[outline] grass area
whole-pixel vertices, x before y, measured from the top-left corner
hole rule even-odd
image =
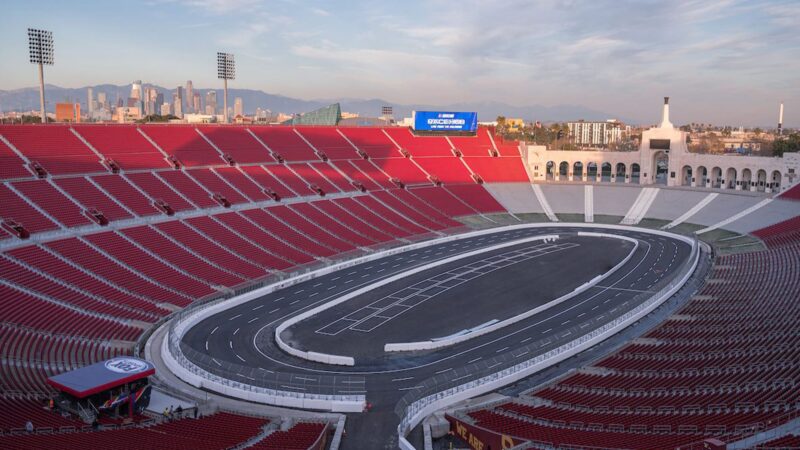
[[[512,214],[498,213],[496,214],[486,214],[483,216],[478,215],[459,217],[455,219],[472,229],[483,229],[511,225],[517,225],[523,223],[533,223],[550,222],[545,214],[537,213],[527,213],[511,215]]]
[[[465,216],[456,218],[456,220],[471,228],[476,229],[481,229],[490,228],[498,226],[498,223],[490,221],[483,217],[478,215],[474,215],[472,216]]]
[[[765,246],[760,240],[749,235],[744,235],[723,229],[716,229],[698,236],[702,240],[715,248],[719,255],[742,253],[764,250]],[[522,213],[513,215],[502,214],[489,214],[484,217],[478,215],[461,217],[456,219],[472,229],[484,229],[523,223],[546,223],[550,221],[544,213]],[[683,223],[666,231],[678,234],[695,237],[695,232],[707,226],[690,223]],[[651,219],[643,219],[637,226],[642,228],[659,229],[670,222],[669,220]],[[595,215],[594,222],[599,225],[608,224],[619,224],[623,217],[608,215]],[[566,223],[584,223],[584,214],[557,214],[559,221]]]
[[[561,222],[572,222],[583,223],[584,221],[584,217],[586,217],[582,214],[556,214],[556,215]]]
[[[680,234],[691,235],[695,232],[705,228],[705,226],[696,224],[686,223],[682,223],[666,231],[668,231]]]
[[[622,216],[604,215],[594,215],[594,223],[601,224],[619,224],[623,218]]]
[[[753,241],[751,242],[721,247],[722,246],[716,246],[717,253],[721,255],[726,255],[744,253],[754,252],[758,251],[767,250],[763,243],[757,240],[753,239]]]
[[[721,229],[716,229],[702,234],[698,236],[706,242],[711,243],[715,243],[722,239],[730,239],[741,235],[727,230]]]
[[[699,236],[705,241],[714,246],[716,250],[719,254],[731,254],[752,252],[766,249],[762,242],[758,239],[750,235],[745,235],[725,230],[717,229]]]
[[[510,214],[502,213],[498,213],[494,214],[485,214],[485,216],[494,221],[499,225],[514,225],[519,224],[522,222]]]
[[[550,222],[550,221],[546,214],[542,213],[520,213],[514,215],[518,218],[524,222],[529,223],[533,223]]]
[[[659,229],[665,225],[671,222],[667,220],[655,219],[643,219],[637,226],[645,228],[655,229]]]

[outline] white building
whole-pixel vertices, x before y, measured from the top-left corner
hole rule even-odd
[[[639,150],[631,152],[587,151],[549,151],[543,146],[528,146],[524,149],[526,162],[535,182],[558,181],[573,181],[635,183],[644,185],[663,184],[670,186],[683,186],[768,192],[780,192],[798,182],[800,170],[800,154],[788,153],[781,157],[742,156],[733,154],[723,155],[699,154],[689,152],[686,143],[687,133],[675,128],[670,121],[668,98],[664,99],[661,125],[643,132]]]
[[[243,101],[241,97],[236,97],[234,103],[234,117],[239,116],[244,116],[243,109]]]
[[[621,122],[614,120],[609,120],[604,122],[590,122],[584,121],[568,122],[569,134],[575,144],[579,146],[583,146],[604,147],[611,143],[619,141],[622,137],[623,125]]]
[[[217,121],[217,117],[215,115],[199,114],[186,114],[182,117],[187,123],[194,124],[213,123]]]
[[[163,116],[167,116],[172,114],[172,104],[166,102],[160,105],[160,115]]]

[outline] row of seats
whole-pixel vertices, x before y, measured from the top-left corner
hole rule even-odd
[[[792,243],[800,241],[800,216],[799,216],[778,223],[753,232],[752,234],[764,240],[767,245],[772,248],[790,247]]]
[[[800,435],[794,434],[790,434],[785,436],[771,440],[757,446],[756,449],[761,450],[767,450],[776,449],[784,450],[795,449],[800,448]]]
[[[346,252],[362,252],[363,247],[380,246],[400,240],[444,231],[462,226],[451,217],[501,211],[500,207],[481,185],[379,190],[366,195],[238,210],[98,232],[78,233],[74,236],[10,249],[0,255],[0,288],[7,298],[0,306],[10,324],[50,333],[58,333],[90,339],[110,339],[133,342],[147,323],[153,323],[175,309],[218,292]],[[47,392],[43,379],[54,370],[35,371],[14,378],[38,378],[38,382],[24,382],[19,386]],[[13,361],[61,362],[63,357],[16,355]],[[93,358],[67,358],[70,364],[57,367],[72,368],[91,362]],[[25,314],[32,309],[43,313],[32,316]]]
[[[318,195],[335,193],[354,193],[356,189],[340,172],[327,162],[309,163],[283,165],[234,167],[130,173],[123,175],[102,175],[21,181],[0,185],[0,200],[7,206],[2,213],[2,220],[11,220],[21,225],[31,233],[91,225],[97,221],[93,214],[100,213],[109,221],[114,221],[230,205],[240,205],[270,200],[270,193],[278,194],[276,199]],[[381,170],[387,171],[401,179],[429,187],[431,183],[410,159],[392,159],[389,167],[381,167],[381,161],[361,161],[360,168],[357,161],[340,162],[336,167],[371,191],[395,188]],[[440,177],[450,190],[462,192],[479,192],[466,174],[463,180]],[[488,194],[482,194],[481,210]],[[465,170],[460,160],[451,161]],[[0,233],[3,238],[8,238],[10,234]],[[494,207],[496,212],[497,201],[492,201]],[[448,169],[444,173],[457,173]]]
[[[270,434],[266,437],[248,448],[259,450],[307,450],[312,448],[317,449],[325,449],[325,434],[328,429],[328,425],[324,423],[305,423],[301,422],[284,431],[276,431]]]
[[[53,175],[84,174],[121,170],[129,171],[236,164],[269,164],[281,161],[292,162],[339,161],[371,158],[380,160],[399,159],[409,156],[420,159],[420,164],[428,165],[440,177],[450,177],[458,181],[470,181],[469,170],[452,157],[458,155],[470,160],[510,156],[520,161],[516,143],[501,143],[497,145],[490,129],[481,127],[474,137],[414,136],[408,128],[287,127],[253,126],[249,127],[169,125],[110,125],[75,124],[46,126],[0,126],[0,135],[33,164],[28,171],[25,167],[25,161],[0,139],[0,159],[3,163],[0,179],[29,178],[40,170]],[[515,173],[524,181],[528,179],[516,167]],[[492,169],[488,168],[484,178],[491,178]]]
[[[653,330],[588,368],[526,395],[524,399],[468,413],[478,426],[548,445],[563,446],[590,446],[600,442],[611,448],[671,448],[712,437],[731,443],[753,433],[775,427],[791,418],[800,399],[796,387],[800,382],[800,336],[795,325],[800,317],[800,240],[794,219],[753,233],[766,241],[770,248],[764,251],[718,256],[708,282],[685,306]]]
[[[0,416],[0,433],[7,433],[13,430],[18,431],[24,430],[27,422],[30,421],[35,428],[50,428],[56,430],[62,427],[73,427],[80,428],[85,424],[74,418],[66,417],[49,410],[48,402],[43,398],[35,398],[11,396],[0,396],[0,411],[4,411]]]
[[[800,201],[800,182],[788,190],[780,194],[779,198],[787,200]]]
[[[225,414],[141,428],[92,432],[76,420],[42,409],[43,401],[53,390],[45,381],[49,376],[130,352],[134,342],[148,326],[171,312],[222,291],[326,259],[448,231],[463,226],[453,217],[504,211],[482,186],[476,185],[466,159],[480,160],[488,174],[493,160],[506,172],[509,158],[490,157],[491,135],[484,130],[471,148],[472,138],[460,138],[465,160],[455,159],[445,138],[418,141],[406,130],[311,128],[306,129],[168,126],[74,126],[0,128],[0,178],[1,220],[22,225],[29,233],[59,232],[20,246],[6,225],[0,235],[9,246],[0,255],[0,392],[35,392],[37,399],[0,399],[0,432],[23,428],[29,419],[37,429],[62,430],[52,434],[0,435],[0,448],[81,447],[112,448],[230,448],[256,436],[267,421]],[[299,423],[288,430],[274,432],[254,444],[254,448],[275,449],[325,448],[327,424]],[[30,168],[53,176],[36,179],[5,140],[36,164]],[[408,144],[414,158],[406,158],[392,138]],[[201,210],[230,205],[228,211],[203,214]],[[97,228],[101,216],[113,225],[108,228]],[[327,199],[324,195],[347,194],[344,198]],[[438,179],[445,187],[431,186]]]
[[[156,425],[101,431],[82,431],[47,434],[20,434],[0,436],[0,448],[11,450],[16,449],[47,448],[73,448],[156,449],[214,450],[231,448],[257,436],[269,422],[268,419],[244,416],[228,413],[218,413],[196,419],[185,419],[161,423]],[[49,423],[43,420],[42,424]]]
[[[67,335],[50,333],[43,331],[3,323],[0,327],[0,336],[4,340],[0,356],[5,363],[0,368],[4,374],[0,378],[0,391],[15,391],[35,393],[43,393],[51,391],[45,383],[45,377],[66,371],[75,369],[94,362],[109,359],[122,354],[128,354],[128,350],[99,339],[90,339]]]
[[[611,431],[579,427],[566,427],[540,424],[532,421],[511,417],[488,410],[479,410],[469,414],[477,426],[501,433],[521,438],[532,442],[535,448],[578,448],[582,447],[597,448],[654,449],[674,448],[680,445],[687,444],[697,440],[697,435],[632,433],[624,431]]]

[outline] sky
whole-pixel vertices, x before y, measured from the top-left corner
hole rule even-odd
[[[104,83],[127,84],[136,79],[167,87],[181,85],[191,78],[197,88],[216,87],[216,51],[235,53],[237,78],[228,85],[304,99],[375,98],[402,104],[417,103],[441,105],[463,102],[502,102],[514,105],[579,105],[646,123],[657,122],[662,96],[671,96],[673,121],[741,125],[771,125],[777,122],[778,102],[786,102],[785,125],[800,128],[800,1],[719,0],[547,0],[543,1],[435,0],[417,1],[347,0],[169,0],[41,1],[0,0],[0,90],[36,86],[36,67],[28,63],[26,27],[53,30],[55,43],[55,66],[46,68],[46,83],[73,88]]]

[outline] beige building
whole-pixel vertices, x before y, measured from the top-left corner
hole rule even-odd
[[[525,125],[524,120],[520,118],[506,118],[505,121],[506,127],[509,132],[517,132],[523,129]]]
[[[79,103],[56,103],[55,108],[56,122],[68,122],[75,123],[81,121],[81,109]]]
[[[797,182],[800,171],[800,154],[788,153],[781,157],[740,156],[736,154],[718,155],[690,153],[686,144],[686,132],[681,131],[670,122],[668,98],[665,98],[661,124],[643,132],[639,150],[631,152],[589,151],[549,151],[543,146],[526,146],[525,159],[535,182],[578,181],[624,183],[636,183],[644,185],[690,186],[712,189],[729,189],[768,192],[780,192]]]

